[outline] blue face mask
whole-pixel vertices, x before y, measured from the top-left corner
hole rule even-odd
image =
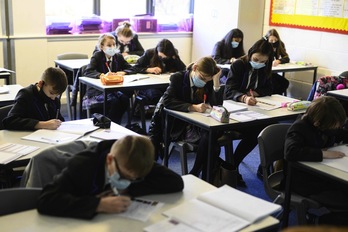
[[[239,42],[233,41],[231,43],[233,48],[237,48],[239,44]]]
[[[121,179],[119,174],[120,173],[116,172],[114,174],[109,177],[109,182],[112,189],[116,188],[118,190],[123,190],[127,188],[131,183],[131,181],[126,179]]]
[[[107,47],[104,49],[104,53],[112,57],[113,56],[118,52],[120,51],[115,47]]]
[[[265,63],[261,63],[252,61],[250,61],[250,63],[253,69],[260,69],[266,66]]]
[[[207,83],[202,80],[197,76],[193,75],[192,78],[192,79],[194,86],[198,87],[199,88],[203,88],[206,84]]]

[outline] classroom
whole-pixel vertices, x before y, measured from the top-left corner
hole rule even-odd
[[[338,3],[333,0],[326,1],[323,12],[334,12],[340,5],[344,10],[342,17],[328,17],[331,21],[327,24],[308,18],[304,17],[290,25],[283,21],[275,22],[279,12],[274,11],[293,5],[297,1],[273,0],[205,0],[191,1],[187,0],[193,8],[193,15],[192,30],[185,31],[137,32],[139,41],[145,50],[152,48],[162,39],[169,39],[178,51],[180,58],[186,66],[202,57],[210,56],[216,42],[221,40],[230,29],[237,28],[244,32],[244,49],[246,53],[253,44],[264,36],[271,29],[276,29],[285,45],[290,58],[290,62],[306,66],[312,66],[317,68],[306,71],[294,72],[286,71],[285,76],[290,83],[285,97],[302,100],[306,100],[312,88],[315,79],[325,76],[337,76],[348,69],[348,4],[345,0]],[[10,78],[10,83],[20,85],[25,87],[38,81],[45,69],[49,67],[54,67],[57,55],[71,52],[87,54],[91,58],[100,34],[57,34],[47,35],[46,27],[45,0],[10,0],[0,0],[0,67],[15,71]],[[189,202],[193,198],[198,198],[202,193],[217,189],[206,182],[211,182],[209,170],[211,161],[209,157],[207,172],[202,174],[202,179],[194,178],[190,175],[183,175],[184,186],[197,185],[197,190],[191,186],[183,190],[184,194],[174,193],[168,198],[163,194],[155,193],[148,198],[154,201],[165,202],[165,206],[155,213],[149,216],[152,223],[144,219],[139,220],[130,226],[131,219],[117,219],[108,226],[114,226],[121,225],[122,229],[140,230],[151,231],[159,231],[172,225],[170,221],[166,220],[167,225],[160,225],[156,228],[149,227],[155,222],[159,222],[164,215],[170,218],[173,209],[180,204]],[[279,208],[272,210],[275,204],[265,206],[270,212],[262,216],[262,220],[242,223],[234,230],[252,231],[256,230],[275,231],[279,230],[282,223],[270,213],[278,212]],[[203,124],[210,125],[206,128],[211,138],[215,137],[221,128],[221,122],[213,122],[215,119],[203,119],[169,110],[169,117],[177,118],[197,126]],[[29,211],[18,216],[28,227],[33,219],[39,223],[31,229],[45,231],[47,220]],[[83,224],[91,226],[88,231],[106,231],[104,227],[113,216],[108,215],[104,218],[97,217],[94,225],[91,223]],[[282,112],[278,113],[268,112],[264,114],[275,120],[292,120],[296,118],[297,112],[286,113]],[[56,225],[68,223],[64,226],[79,230],[83,230],[78,221],[66,221],[62,217],[53,222]],[[340,171],[332,175],[347,187],[348,173]],[[119,130],[126,134],[134,134],[128,129],[120,129],[119,125],[112,123],[112,132]],[[310,168],[318,171],[324,167],[301,163],[297,168]],[[291,192],[290,187],[284,200],[285,214],[290,208],[290,199],[285,199]],[[227,130],[239,129],[239,125],[232,123],[223,128]],[[306,9],[313,1],[306,1],[301,6],[298,2],[298,8]],[[66,93],[62,93],[60,99],[62,106],[67,103]],[[87,85],[96,85],[83,77],[80,83]],[[311,27],[303,23],[304,18],[316,25]],[[343,24],[333,26],[338,18],[343,19]],[[183,220],[179,224],[184,227],[191,222]],[[23,144],[23,140],[17,138],[11,142]],[[209,152],[213,151],[210,139],[207,147]],[[263,204],[257,199],[249,199],[256,204]],[[40,148],[49,148],[48,144],[42,144]],[[5,84],[5,80],[0,79],[0,86]],[[59,144],[62,139],[56,140],[55,144]],[[169,128],[165,128],[165,133],[169,133]],[[5,138],[6,134],[2,133],[0,137]],[[347,101],[347,97],[343,96],[343,101]],[[165,144],[165,149],[169,149],[169,145]],[[13,216],[7,220],[15,220]],[[24,144],[31,145],[27,140]],[[6,229],[15,229],[14,226]],[[231,214],[223,217],[229,218]],[[44,135],[38,135],[42,139]],[[0,220],[0,224],[6,220]],[[92,0],[99,2],[103,0]]]

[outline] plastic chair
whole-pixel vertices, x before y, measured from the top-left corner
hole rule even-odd
[[[8,189],[4,189],[0,190],[0,216],[14,213],[27,210],[34,209],[36,208],[36,203],[42,189],[40,188],[10,188]]]
[[[79,53],[63,53],[65,54],[61,54],[57,55],[57,60],[61,60],[76,59],[88,59],[88,55],[87,54]],[[72,109],[70,106],[70,95],[72,91],[73,87],[73,85],[72,85],[68,85],[66,90],[67,106],[68,115],[70,120],[75,119],[76,119],[76,109],[74,109],[74,117],[72,114]],[[73,84],[74,84],[75,80],[76,77],[72,76],[71,75],[71,74],[66,72],[67,76],[70,78],[67,78],[73,80]]]
[[[283,170],[275,171],[273,167],[275,161],[284,160],[284,146],[286,134],[291,124],[285,123],[283,124],[273,124],[268,126],[261,131],[258,137],[258,141],[260,158],[263,175],[263,179],[264,187],[266,194],[272,199],[274,203],[281,204],[284,202],[285,194],[285,186],[283,190],[281,187],[281,183],[284,178],[284,174]],[[298,223],[299,225],[303,225],[307,224],[306,215],[308,210],[312,208],[316,209],[320,207],[319,203],[308,198],[292,193],[291,198],[290,207],[296,210]]]
[[[182,176],[188,173],[187,156],[188,153],[194,153],[198,150],[198,145],[182,141],[176,141],[170,143],[168,157],[164,156],[163,160],[163,164],[168,167],[168,161],[173,150],[174,150],[178,151],[180,155]],[[236,140],[241,139],[239,133],[237,132],[231,131],[233,132],[227,132],[219,138],[218,138],[217,142],[220,147],[224,147],[225,149],[225,161],[230,163],[232,162],[233,152],[233,140]]]

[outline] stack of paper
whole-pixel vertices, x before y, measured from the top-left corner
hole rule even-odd
[[[160,226],[162,230],[166,226],[176,228],[172,231],[177,231],[178,225],[185,229],[188,228],[187,231],[214,231],[225,232],[237,231],[278,211],[281,210],[281,206],[255,197],[225,185],[217,189],[202,194],[195,199],[168,210],[163,213],[172,220],[161,221],[159,225],[155,224],[145,228],[145,231],[161,231],[161,230],[157,230]],[[175,225],[174,227],[173,223],[174,219]]]
[[[225,107],[227,111],[231,113],[235,112],[240,111],[248,110],[247,106],[245,104],[234,102],[236,101],[230,100],[224,100],[223,103],[223,107]]]
[[[62,144],[64,143],[73,141],[81,137],[83,135],[70,133],[61,132],[57,130],[40,129],[26,136],[22,137],[22,139],[51,144]]]
[[[28,154],[38,149],[39,149],[39,147],[23,145],[21,144],[8,143],[0,145],[0,164],[6,164],[20,157]]]

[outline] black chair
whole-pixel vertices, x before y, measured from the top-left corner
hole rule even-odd
[[[273,124],[268,126],[261,131],[258,137],[258,141],[260,158],[263,176],[264,188],[267,195],[272,199],[274,203],[283,204],[285,197],[285,187],[281,186],[281,183],[284,179],[284,183],[285,183],[283,170],[275,170],[273,165],[277,161],[284,160],[284,146],[286,134],[291,124],[285,123],[280,124]],[[315,201],[297,194],[293,193],[291,196],[290,208],[296,210],[298,223],[300,225],[306,225],[307,223],[306,214],[309,209],[316,209],[320,208],[320,204]]]
[[[32,209],[35,209],[36,207],[37,200],[40,194],[42,189],[40,188],[11,188],[7,189],[1,189],[0,192],[0,216],[14,213]]]
[[[66,71],[66,75],[68,76],[68,80],[73,80],[72,86],[71,84],[68,84],[66,91],[67,105],[68,115],[70,120],[74,119],[75,121],[76,119],[76,106],[74,110],[74,115],[72,115],[72,107],[70,107],[70,95],[74,87],[73,87],[75,80],[76,77],[75,76],[71,76],[71,73],[67,73]],[[57,55],[57,60],[80,59],[88,59],[88,55],[87,54],[77,53],[63,53],[65,54],[61,54]]]

